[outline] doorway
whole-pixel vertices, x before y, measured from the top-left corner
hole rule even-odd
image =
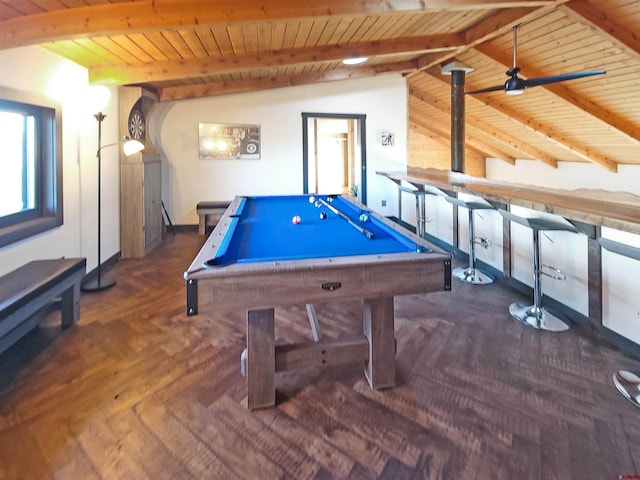
[[[334,194],[343,194],[352,196],[362,203],[366,205],[366,116],[352,114],[302,113],[303,121],[303,193]]]

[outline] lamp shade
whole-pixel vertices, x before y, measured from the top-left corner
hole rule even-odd
[[[136,153],[141,151],[144,149],[144,145],[140,142],[136,140],[126,137],[122,140],[124,141],[123,150],[126,156],[129,156]]]
[[[107,105],[110,100],[111,96],[111,92],[106,86],[100,85],[90,86],[88,92],[87,104],[90,111],[92,113],[102,112]]]

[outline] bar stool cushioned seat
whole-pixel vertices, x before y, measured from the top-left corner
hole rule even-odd
[[[426,215],[426,206],[425,195],[437,195],[435,192],[406,187],[398,185],[398,188],[400,192],[408,193],[414,195],[415,199],[416,223],[416,234],[422,238],[424,238],[426,231],[426,223],[431,220]]]
[[[578,233],[577,229],[571,224],[544,218],[527,218],[518,216],[504,210],[500,210],[500,214],[506,219],[525,226],[531,229],[533,233],[533,261],[534,291],[533,306],[520,302],[512,303],[509,307],[509,311],[512,317],[518,321],[534,328],[554,332],[568,331],[569,327],[564,321],[550,313],[542,305],[541,274],[545,273],[541,268],[540,258],[541,252],[539,237],[541,231],[566,231]]]
[[[491,204],[485,201],[467,201],[447,195],[446,199],[451,203],[468,209],[469,233],[469,263],[468,267],[457,267],[452,272],[453,276],[464,282],[476,285],[483,285],[493,283],[494,278],[476,268],[476,263],[475,246],[476,242],[474,230],[474,210],[483,210],[496,209]]]

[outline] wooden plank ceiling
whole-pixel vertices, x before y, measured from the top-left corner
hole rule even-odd
[[[321,0],[312,4],[297,0],[0,0],[0,50],[36,44],[88,68],[91,83],[111,85],[140,85],[157,92],[161,102],[309,84],[390,73],[403,74],[408,80],[410,123],[440,135],[450,130],[450,76],[441,75],[441,66],[455,60],[476,69],[466,76],[467,90],[502,84],[513,61],[513,26],[519,26],[517,60],[523,79],[600,68],[608,72],[604,75],[528,89],[525,95],[507,97],[502,91],[466,96],[466,145],[487,157],[497,157],[512,163],[517,159],[536,159],[554,167],[561,161],[592,162],[609,171],[618,171],[620,165],[640,164],[640,2],[634,0],[479,1],[475,0]],[[343,66],[341,59],[365,55],[369,60],[358,66]]]

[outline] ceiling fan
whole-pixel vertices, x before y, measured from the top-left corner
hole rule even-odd
[[[495,91],[504,90],[507,95],[516,95],[523,94],[528,87],[540,86],[575,79],[597,75],[605,74],[607,72],[603,69],[563,74],[527,79],[523,79],[518,76],[520,69],[517,65],[517,31],[520,25],[513,26],[513,67],[506,71],[506,75],[510,77],[504,84],[486,88],[464,92],[468,94],[485,93]]]

